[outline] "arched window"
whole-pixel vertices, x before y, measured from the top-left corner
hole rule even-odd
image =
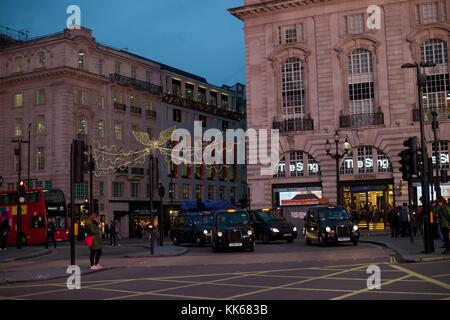
[[[37,57],[37,63],[38,67],[44,67],[45,65],[46,60],[45,57],[45,51],[39,51]]]
[[[375,95],[373,73],[373,69],[372,54],[368,49],[358,48],[351,53],[348,57],[348,74],[349,96],[350,106],[349,110],[351,115],[358,114],[369,114],[374,112],[374,99]]]
[[[83,50],[79,50],[78,55],[78,67],[80,68],[84,68],[85,66],[85,52]]]
[[[386,173],[393,172],[393,168],[391,162],[386,154],[382,151],[372,146],[361,146],[354,148],[354,153],[352,149],[346,156],[343,160],[340,167],[340,174],[345,175],[359,174],[374,173],[376,172],[381,173]]]
[[[303,151],[296,150],[289,152],[289,160],[284,157],[281,158],[278,166],[278,170],[274,177],[279,178],[289,177],[320,176],[321,174],[320,166],[313,156]]]
[[[287,119],[303,118],[305,111],[305,94],[304,71],[303,62],[298,58],[289,58],[282,64],[282,87],[283,109],[283,114],[286,120]]]
[[[82,116],[78,116],[76,124],[76,131],[77,135],[87,135],[88,133],[88,129],[87,120],[85,116],[81,115]]]
[[[24,68],[23,67],[23,57],[21,56],[16,56],[14,60],[14,70],[16,73],[23,72]]]
[[[278,169],[277,173],[273,176],[276,177],[285,177],[286,175],[286,164],[285,157],[282,157],[279,162]]]
[[[447,118],[447,103],[450,102],[450,86],[448,64],[448,51],[447,44],[445,41],[438,39],[431,39],[422,44],[420,52],[421,54],[421,62],[431,62],[436,64],[436,67],[426,68],[427,79],[427,83],[423,93],[423,103],[425,116],[427,120],[431,118],[431,114],[435,111],[442,117]]]

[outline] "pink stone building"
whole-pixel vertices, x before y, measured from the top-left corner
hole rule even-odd
[[[18,42],[0,35],[0,147],[0,174],[3,184],[0,189],[15,190],[18,179],[17,168],[18,158],[14,153],[15,144],[10,141],[19,138],[27,139],[29,127],[31,136],[30,169],[31,186],[62,188],[69,202],[69,164],[70,144],[74,138],[84,140],[90,145],[115,146],[127,151],[142,150],[143,146],[134,139],[132,131],[147,131],[151,137],[158,137],[160,130],[175,126],[192,126],[194,120],[204,120],[208,127],[220,128],[225,121],[229,127],[241,127],[245,102],[242,98],[246,86],[226,87],[217,87],[210,84],[205,79],[136,55],[98,43],[89,29],[82,28]],[[148,161],[141,165],[131,165],[116,174],[107,174],[94,179],[94,199],[98,199],[101,220],[107,223],[114,218],[121,219],[122,235],[127,236],[135,231],[137,223],[149,223],[149,190]],[[162,199],[164,211],[169,222],[169,207],[174,213],[184,199],[233,199],[239,201],[243,195],[245,174],[242,168],[225,177],[209,177],[205,172],[197,178],[193,172],[189,175],[184,175],[180,167],[177,174],[171,173],[164,157],[158,156],[159,175],[154,182],[154,208],[159,208]],[[84,182],[75,186],[76,213],[82,212],[85,198],[89,197],[88,183],[89,179],[87,174]],[[22,179],[27,180],[27,145],[22,145]],[[166,190],[165,195],[161,200],[158,193],[157,183],[162,183]]]
[[[340,164],[340,189],[343,204],[353,211],[361,212],[364,208],[373,208],[374,221],[381,221],[389,206],[398,205],[407,200],[407,186],[399,170],[399,153],[403,148],[403,141],[411,136],[420,136],[417,108],[418,92],[414,69],[401,69],[403,63],[436,62],[436,67],[425,69],[428,76],[423,99],[427,123],[426,136],[430,158],[435,156],[433,145],[434,136],[430,121],[433,110],[437,113],[440,123],[437,154],[440,159],[440,167],[445,170],[449,169],[448,146],[450,135],[450,99],[448,57],[450,38],[450,1],[446,0],[340,0],[307,1],[303,0],[274,0],[270,1],[246,0],[244,6],[230,9],[231,14],[244,21],[247,74],[248,128],[280,128],[282,162],[275,177],[260,176],[258,166],[248,166],[248,182],[251,188],[252,205],[257,208],[274,204],[282,206],[288,214],[302,211],[298,194],[313,193],[337,201],[336,163],[325,151],[326,140],[330,140],[333,155],[335,130],[340,132],[340,154],[346,137],[353,147]],[[450,197],[450,186],[446,183],[442,189],[443,196]],[[418,181],[414,182],[415,199],[421,192]],[[372,5],[377,5],[375,16],[371,14]]]

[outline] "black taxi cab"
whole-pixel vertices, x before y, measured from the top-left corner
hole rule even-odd
[[[238,248],[247,249],[252,252],[255,250],[255,237],[253,227],[252,229],[249,216],[246,210],[240,210],[231,209],[227,210],[219,210],[214,213],[212,232],[212,244],[214,252],[217,252],[225,248]]]
[[[178,245],[184,243],[191,243],[196,244],[202,246],[202,245],[211,243],[212,215],[208,213],[196,212],[194,213],[189,213],[183,214],[177,217],[172,228],[170,232],[170,237],[174,245]]]
[[[317,241],[324,246],[331,242],[340,243],[349,242],[356,246],[358,243],[360,234],[359,231],[358,226],[353,223],[346,209],[341,206],[324,205],[308,209],[305,219],[304,233],[307,245],[310,245],[312,241]]]
[[[267,208],[262,209],[250,211],[250,215],[252,222],[252,226],[255,232],[256,240],[262,241],[266,243],[271,241],[284,240],[291,244],[297,237],[298,233],[297,228],[290,222],[285,218],[275,212],[275,210]]]

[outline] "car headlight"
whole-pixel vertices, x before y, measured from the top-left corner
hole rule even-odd
[[[203,230],[203,234],[206,235],[208,235],[208,230]]]
[[[224,236],[223,235],[223,233],[219,231],[218,233],[217,231],[217,236],[220,237]]]
[[[293,232],[297,232],[297,227],[294,227],[293,230]]]
[[[248,237],[249,236],[253,235],[253,231],[252,230],[248,230],[247,233]]]
[[[327,227],[325,228],[326,232],[329,232],[327,233],[331,232],[331,228],[330,227]]]
[[[359,227],[356,225],[353,226],[353,231],[356,231],[354,232],[358,231]]]
[[[271,231],[275,233],[279,233],[280,231],[276,228],[270,228]]]

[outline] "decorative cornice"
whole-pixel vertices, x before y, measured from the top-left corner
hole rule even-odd
[[[248,16],[262,14],[269,12],[272,12],[285,9],[289,9],[302,6],[307,5],[314,3],[321,3],[331,1],[329,0],[270,0],[266,1],[261,1],[257,3],[252,4],[230,9],[228,11],[238,19],[243,20]]]
[[[31,80],[48,78],[64,76],[70,76],[77,77],[88,80],[104,84],[109,82],[109,78],[104,76],[92,73],[82,69],[78,69],[66,66],[61,67],[42,69],[31,72],[16,74],[2,78],[0,78],[0,84],[13,84],[19,82],[27,81]]]

